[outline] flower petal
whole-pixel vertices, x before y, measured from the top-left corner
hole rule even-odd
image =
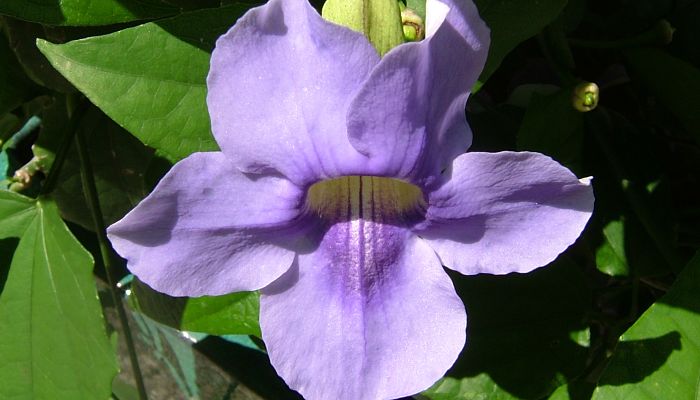
[[[347,137],[345,117],[352,96],[379,58],[375,50],[361,34],[323,20],[306,0],[271,0],[265,5],[247,12],[228,33],[219,38],[212,56],[208,84],[207,105],[211,116],[213,133],[223,152],[233,159],[238,167],[247,172],[258,172],[274,169],[298,184],[307,184],[321,177],[338,176],[342,166],[360,164],[365,158],[351,146]]]
[[[294,266],[277,281],[262,291],[260,321],[264,339],[273,365],[289,386],[298,391],[307,399],[367,400],[397,398],[424,390],[441,377],[456,359],[465,342],[466,316],[463,305],[435,254],[427,245],[401,227],[357,220],[335,225],[327,232],[320,247],[313,253],[299,256]]]
[[[350,141],[355,148],[370,159],[363,174],[408,178],[414,182],[425,181],[437,176],[452,159],[467,149],[471,142],[471,134],[465,118],[465,104],[470,90],[484,66],[489,46],[489,31],[471,1],[447,1],[443,4],[435,0],[429,0],[427,6],[427,21],[431,36],[420,42],[403,44],[391,50],[373,71],[351,104],[347,119]]]
[[[520,152],[482,153],[474,152],[465,154],[454,160],[450,179],[440,188],[428,195],[429,206],[426,217],[428,222],[414,230],[429,243],[437,253],[444,265],[464,274],[526,272],[549,263],[577,239],[592,213],[594,200],[592,188],[588,183],[581,182],[568,170],[550,158],[538,153]]]
[[[298,217],[303,192],[285,179],[274,177],[261,177],[251,178],[242,173],[221,153],[196,153],[176,164],[160,182],[154,191],[124,218],[108,228],[108,235],[116,251],[128,261],[128,268],[142,280],[157,290],[176,296],[218,295],[235,291],[257,290],[275,280],[289,268],[294,258],[294,229],[289,222]]]

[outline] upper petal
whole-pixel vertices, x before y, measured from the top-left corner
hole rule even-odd
[[[351,98],[379,58],[375,50],[361,34],[323,20],[306,0],[271,0],[266,5],[252,9],[243,16],[230,31],[218,39],[211,60],[211,66],[207,81],[208,89],[207,102],[215,138],[222,150],[244,171],[276,170],[298,184],[308,183],[322,177],[339,175],[341,167],[361,163],[364,157],[351,146],[347,137],[345,118]]]
[[[176,164],[160,182],[154,191],[126,216],[108,228],[108,236],[117,252],[128,260],[128,268],[137,276],[155,289],[172,295],[183,296],[217,295],[237,291],[257,290],[276,279],[290,267],[294,257],[295,233],[292,222],[298,217],[303,192],[285,179],[274,177],[249,177],[242,173],[221,153],[195,153]]]
[[[409,395],[427,388],[444,374],[456,359],[465,342],[466,316],[463,305],[435,254],[428,246],[403,228],[366,221],[355,220],[334,225],[326,234],[319,248],[313,253],[299,256],[298,261],[284,276],[262,291],[260,320],[263,336],[273,366],[289,385],[309,400],[320,399],[357,400],[390,399]]]
[[[465,153],[453,161],[450,179],[438,189],[429,194],[429,206],[424,224],[415,231],[431,245],[446,266],[465,274],[487,273],[502,274],[513,272],[526,272],[550,262],[576,240],[585,226],[593,210],[594,199],[591,184],[579,181],[573,173],[550,158],[539,153],[521,152],[481,153]]]
[[[465,118],[465,104],[470,90],[484,66],[489,46],[489,30],[479,16],[475,5],[470,1],[445,1],[429,0],[427,4],[427,25],[429,37],[422,41],[404,44],[393,49],[384,57],[370,75],[353,101],[347,115],[348,131],[351,143],[359,151],[369,157],[369,162],[362,173],[407,178],[415,182],[428,181],[455,157],[466,150],[471,142],[471,134]]]

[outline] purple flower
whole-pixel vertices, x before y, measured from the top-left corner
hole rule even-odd
[[[526,272],[550,262],[577,238],[590,216],[593,204],[592,188],[550,158],[533,152],[465,153],[472,137],[463,112],[467,96],[484,64],[488,50],[489,32],[471,1],[459,0],[428,1],[427,39],[397,46],[381,59],[363,35],[325,21],[303,0],[274,0],[250,11],[218,41],[212,56],[207,99],[214,135],[222,152],[196,153],[176,164],[146,199],[108,231],[115,249],[128,260],[130,271],[157,290],[179,296],[213,295],[261,289],[260,324],[272,364],[289,385],[310,399],[387,399],[413,394],[429,387],[454,363],[465,342],[466,312],[442,264],[464,274]]]

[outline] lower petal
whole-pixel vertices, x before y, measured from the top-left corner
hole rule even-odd
[[[273,365],[289,386],[298,391],[307,399],[385,399],[406,396],[426,389],[444,374],[456,359],[465,342],[466,314],[463,305],[435,254],[423,241],[401,227],[357,219],[333,225],[326,234],[319,248],[311,254],[299,255],[293,267],[279,279],[262,291],[260,321],[264,339]]]
[[[450,178],[440,188],[429,194],[429,206],[425,222],[414,230],[434,249],[445,266],[465,274],[527,272],[552,261],[578,238],[591,215],[594,203],[593,190],[588,182],[582,182],[570,171],[545,155],[529,152],[473,153],[463,155],[454,160]]]

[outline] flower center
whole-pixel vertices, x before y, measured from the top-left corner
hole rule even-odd
[[[424,213],[426,203],[421,189],[414,185],[397,179],[371,176],[346,176],[318,182],[308,189],[306,203],[308,209],[328,221],[343,221],[361,219],[387,223],[396,222],[408,222],[421,217]]]

